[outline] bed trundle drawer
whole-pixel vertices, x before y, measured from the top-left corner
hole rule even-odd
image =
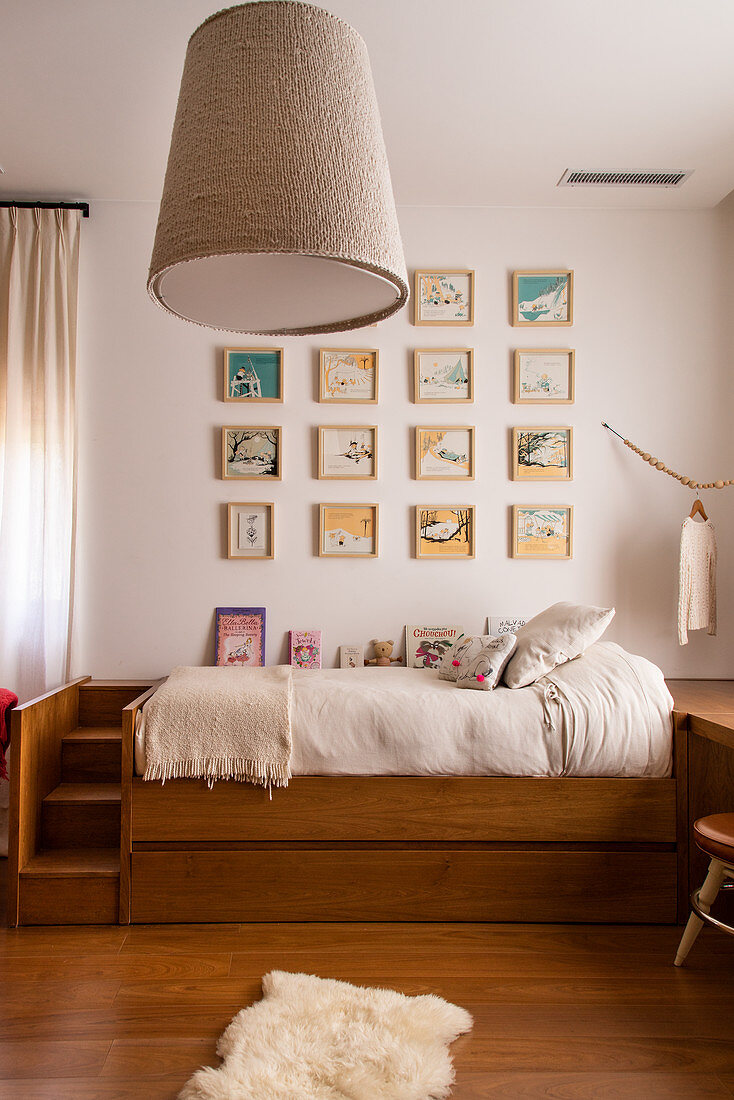
[[[674,851],[589,850],[405,847],[261,847],[251,849],[132,851],[132,922],[303,921],[553,921],[673,923],[676,919],[676,855]]]
[[[218,783],[210,790],[203,780],[171,780],[163,784],[133,779],[132,842],[212,843],[265,841],[370,842],[469,841],[589,843],[674,843],[676,839],[676,785],[674,779],[499,778],[482,777],[367,777],[295,777],[286,790],[273,790],[271,801],[267,791],[240,783]]]

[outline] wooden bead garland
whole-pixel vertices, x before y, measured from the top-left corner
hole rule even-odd
[[[665,473],[693,490],[704,489],[720,489],[734,484],[734,479],[720,479],[712,482],[702,483],[686,476],[681,475],[668,467],[660,460],[649,452],[644,452],[637,446],[614,430],[606,422],[602,422],[602,426],[606,428],[623,441],[625,445],[655,469]]]

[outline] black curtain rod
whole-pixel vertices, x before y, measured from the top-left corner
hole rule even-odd
[[[57,202],[45,201],[0,200],[0,208],[9,208],[14,207],[32,209],[76,209],[81,210],[84,218],[89,218],[89,204],[82,202],[67,202],[61,201]]]

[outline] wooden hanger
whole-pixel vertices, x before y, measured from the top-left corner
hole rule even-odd
[[[704,522],[707,521],[708,517],[698,494],[689,513],[689,518],[693,519],[696,514],[700,514]]]

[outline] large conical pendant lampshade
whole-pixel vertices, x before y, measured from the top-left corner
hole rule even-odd
[[[361,327],[389,316],[405,305],[408,295],[407,277],[380,120],[366,47],[356,30],[322,9],[294,0],[269,0],[232,7],[213,15],[192,34],[186,55],[148,282],[150,295],[174,315],[215,328],[262,334],[324,333]]]

